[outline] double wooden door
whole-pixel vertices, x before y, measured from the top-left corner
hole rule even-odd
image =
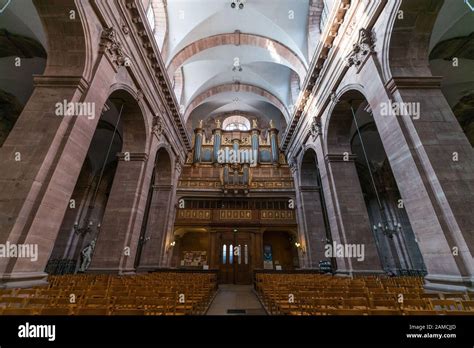
[[[252,284],[252,257],[251,252],[253,249],[251,244],[252,240],[250,232],[243,232],[230,230],[230,231],[219,232],[218,240],[219,256],[219,282],[225,284]]]

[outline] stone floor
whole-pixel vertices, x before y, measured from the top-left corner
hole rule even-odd
[[[224,284],[220,285],[217,293],[206,315],[266,315],[266,313],[253,290],[252,285],[239,285]]]

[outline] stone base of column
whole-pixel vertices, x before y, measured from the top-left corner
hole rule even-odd
[[[436,275],[430,274],[425,277],[425,289],[429,290],[445,292],[474,292],[474,277],[451,276],[449,275]]]
[[[44,272],[18,272],[14,273],[5,274],[1,275],[0,284],[0,289],[11,288],[27,288],[35,286],[45,286],[48,284],[47,280],[48,274]]]

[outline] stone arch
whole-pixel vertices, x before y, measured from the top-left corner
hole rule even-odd
[[[149,131],[149,124],[148,119],[146,116],[146,108],[141,102],[138,97],[138,93],[128,86],[121,84],[115,84],[110,88],[109,99],[116,107],[119,112],[123,104],[123,108],[121,117],[123,145],[122,151],[138,153],[144,153],[146,150],[146,144],[148,143]]]
[[[278,98],[271,93],[264,89],[260,87],[248,84],[242,83],[228,83],[210,88],[197,96],[190,102],[186,110],[184,119],[187,120],[193,110],[206,100],[214,95],[221,93],[230,92],[243,92],[252,93],[261,96],[265,98],[272,104],[280,110],[285,119],[288,119],[289,115],[288,111],[283,102]]]
[[[352,85],[344,87],[335,98],[336,101],[329,111],[324,127],[325,141],[325,147],[328,154],[341,154],[347,152],[349,155],[351,152],[350,148],[351,132],[351,126],[353,122],[353,116],[350,109],[351,105],[355,111],[366,99],[364,95],[361,91],[361,86]]]
[[[163,145],[157,149],[154,161],[154,166],[148,192],[146,206],[140,234],[140,242],[135,263],[138,271],[143,271],[155,269],[161,266],[162,260],[166,251],[166,240],[168,236],[170,222],[174,221],[170,215],[173,210],[171,202],[173,198],[173,157],[167,146]]]
[[[305,247],[309,262],[311,267],[319,267],[319,262],[325,260],[324,251],[325,246],[328,241],[330,236],[326,205],[323,192],[316,153],[314,149],[309,146],[304,149],[299,162],[299,192],[301,204],[298,210],[300,217],[299,221],[302,225],[303,232],[305,240]]]
[[[373,274],[381,271],[380,260],[358,175],[355,160],[351,147],[351,135],[354,130],[354,119],[351,109],[358,110],[363,103],[367,101],[360,85],[347,85],[336,94],[332,107],[328,111],[324,126],[324,141],[326,166],[332,198],[337,203],[332,207],[329,219],[334,229],[338,229],[337,235],[332,235],[334,243],[345,245],[363,245],[365,250],[365,260],[349,257],[337,258],[338,270],[343,273],[354,273],[361,269],[370,270]]]
[[[44,75],[48,76],[52,75],[67,76],[87,76],[91,73],[92,65],[91,32],[87,25],[88,21],[83,8],[77,5],[76,1],[72,0],[55,0],[54,3],[35,0],[34,2],[39,15],[42,21],[44,30],[47,37],[48,47],[47,51],[48,57]],[[75,19],[70,19],[71,11],[74,11]],[[74,46],[74,50],[70,49]]]
[[[305,63],[290,49],[286,46],[272,39],[258,35],[238,32],[221,34],[208,37],[198,40],[185,47],[174,56],[168,66],[168,72],[169,76],[173,76],[175,71],[187,61],[188,59],[202,51],[218,46],[227,45],[248,45],[268,49],[268,47],[272,47],[276,54],[291,65],[289,67],[297,73],[301,82],[304,80],[307,69]]]
[[[168,32],[168,20],[167,7],[166,0],[151,0],[151,5],[153,9],[155,20],[154,35],[159,48],[161,50],[163,57],[166,57]]]
[[[308,61],[311,61],[316,49],[318,40],[321,34],[320,23],[324,6],[324,0],[310,0],[309,6],[308,23],[308,40],[307,38],[308,46]]]
[[[398,0],[390,15],[391,19],[392,31],[388,30],[387,42],[385,43],[387,56],[383,58],[388,66],[388,77],[413,76],[432,76],[429,66],[429,49],[430,39],[436,19],[445,0],[434,0],[406,1]],[[399,12],[402,11],[403,19],[398,19]]]
[[[146,190],[145,186],[148,157],[148,137],[150,133],[147,126],[146,109],[141,102],[140,93],[123,84],[116,84],[111,87],[108,102],[115,110],[117,122],[115,126],[122,135],[123,143],[120,151],[117,155],[118,164],[100,230],[97,234],[97,242],[90,270],[96,271],[111,270],[121,273],[133,269],[140,233],[140,229],[143,218],[143,212],[144,200],[142,196]]]

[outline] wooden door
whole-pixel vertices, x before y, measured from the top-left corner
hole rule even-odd
[[[225,284],[251,284],[252,280],[251,256],[251,237],[249,232],[237,232],[228,231],[220,233],[218,246],[219,250],[218,255],[220,255],[219,260],[219,282]]]
[[[233,284],[234,282],[233,248],[235,244],[234,241],[234,237],[233,233],[229,231],[230,232],[220,232],[219,239],[220,243],[217,244],[219,249],[218,255],[220,255],[219,260],[219,283],[228,284]]]
[[[252,284],[251,265],[251,240],[250,233],[246,232],[239,232],[235,234],[234,262],[235,276],[235,284]]]

